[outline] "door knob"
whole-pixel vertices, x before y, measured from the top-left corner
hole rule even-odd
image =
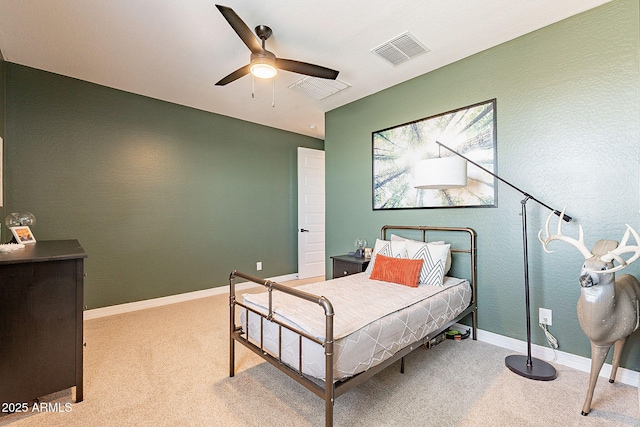
[[[311,231],[303,228],[302,229],[301,227],[300,232],[309,232]]]

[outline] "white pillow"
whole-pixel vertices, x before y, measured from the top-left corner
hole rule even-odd
[[[403,241],[408,242],[408,241],[422,244],[425,242],[408,239],[394,234],[391,234],[390,238],[392,242],[393,241]],[[444,273],[446,275],[450,271],[452,259],[451,261],[451,251],[449,250],[447,254]],[[431,242],[427,242],[434,245],[438,244],[445,245],[445,241],[435,241]],[[446,244],[450,248],[450,244]]]
[[[377,239],[375,245],[373,249],[371,259],[366,269],[366,273],[370,275],[373,270],[376,255],[379,253],[384,256],[398,258],[402,258],[406,257],[406,243],[402,241],[388,241]]]
[[[411,259],[421,259],[423,262],[418,283],[436,286],[442,286],[445,272],[445,268],[447,256],[450,252],[450,244],[439,244],[410,241],[406,241],[407,257]]]

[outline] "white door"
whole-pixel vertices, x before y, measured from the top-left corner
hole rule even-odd
[[[300,279],[325,275],[325,151],[298,147],[298,274]]]

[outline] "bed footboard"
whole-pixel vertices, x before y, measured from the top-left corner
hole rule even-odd
[[[334,312],[332,304],[325,297],[315,295],[271,281],[262,279],[233,270],[230,276],[230,296],[229,300],[230,308],[230,377],[235,376],[235,342],[237,341],[242,344],[325,400],[325,409],[326,427],[333,426],[334,379],[333,374],[333,322]],[[298,370],[294,369],[283,363],[281,349],[274,355],[264,350],[261,333],[259,346],[249,340],[248,332],[243,331],[241,326],[236,325],[236,305],[261,317],[261,324],[266,320],[278,324],[280,331],[285,328],[293,332],[299,336],[299,346],[301,350],[303,337],[323,346],[325,357],[325,377],[324,386],[313,381],[302,374],[302,351],[299,352]],[[319,340],[298,329],[280,322],[273,318],[272,299],[272,293],[275,290],[318,304],[324,310],[325,318],[325,340]],[[266,287],[269,294],[269,306],[267,316],[248,307],[244,304],[236,300],[235,291],[235,282],[236,276]]]

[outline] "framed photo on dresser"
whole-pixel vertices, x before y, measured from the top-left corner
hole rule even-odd
[[[18,243],[27,244],[36,242],[36,240],[28,226],[19,226],[17,227],[11,227],[11,231],[13,235]]]

